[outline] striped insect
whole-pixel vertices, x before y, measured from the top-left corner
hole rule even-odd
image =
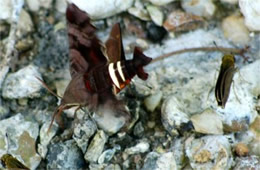
[[[215,90],[215,96],[219,107],[220,106],[223,108],[225,108],[226,103],[228,99],[230,93],[230,89],[233,79],[233,77],[237,69],[235,66],[235,59],[234,55],[229,54],[225,54],[222,59],[222,63],[220,69],[219,75],[216,83]]]
[[[144,80],[148,79],[148,74],[143,70],[143,66],[147,65],[152,59],[144,55],[138,47],[135,47],[132,60],[126,60],[125,57],[121,35],[120,24],[115,24],[112,29],[109,38],[103,46],[100,40],[95,36],[96,28],[90,23],[90,19],[86,13],[73,4],[69,4],[66,12],[68,33],[69,40],[70,72],[72,78],[65,91],[60,104],[55,111],[49,128],[50,129],[56,116],[61,114],[63,110],[73,107],[77,107],[76,110],[84,106],[88,106],[88,109],[96,111],[100,108],[111,111],[117,115],[125,115],[127,122],[130,120],[130,112],[127,110],[123,101],[117,99],[115,95],[131,82],[131,80],[135,75]]]

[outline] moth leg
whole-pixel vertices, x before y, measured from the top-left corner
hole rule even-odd
[[[60,116],[62,112],[66,106],[67,105],[63,106],[65,105],[62,105],[58,107],[55,111],[52,117],[52,119],[48,129],[47,134],[49,133],[54,121],[56,116],[59,115]]]
[[[232,79],[232,83],[234,84],[232,84],[234,91],[235,96],[237,100],[239,103],[240,105],[241,103],[241,102],[238,97],[236,92],[235,89],[234,81]]]

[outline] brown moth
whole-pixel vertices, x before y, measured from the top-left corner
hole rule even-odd
[[[216,83],[215,90],[215,96],[219,107],[220,106],[224,109],[229,96],[231,84],[232,84],[233,78],[234,75],[237,70],[237,69],[235,66],[235,59],[234,55],[229,54],[225,54],[222,59],[222,63],[220,69],[219,75]]]
[[[101,108],[107,111],[111,111],[117,115],[124,115],[129,122],[130,118],[130,115],[123,102],[117,99],[115,95],[127,85],[129,84],[131,80],[135,75],[144,80],[148,79],[148,74],[144,72],[143,67],[151,62],[152,59],[144,55],[139,48],[135,47],[132,61],[127,59],[126,61],[121,36],[120,24],[115,24],[112,29],[109,38],[103,46],[100,40],[95,36],[96,28],[90,23],[90,19],[86,13],[73,4],[69,4],[66,13],[69,42],[70,69],[71,77],[72,78],[65,91],[60,104],[55,111],[49,129],[50,129],[56,116],[61,114],[63,110],[73,107],[77,107],[76,111],[83,106],[87,106],[89,110],[93,110],[96,111]]]

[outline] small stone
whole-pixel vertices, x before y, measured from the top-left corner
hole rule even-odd
[[[260,21],[259,23],[260,17],[260,12],[259,14],[260,8],[260,1],[259,1],[239,0],[239,5],[241,12],[245,18],[245,24],[247,28],[251,31],[260,31]]]
[[[148,23],[146,27],[147,33],[147,38],[148,38],[152,41],[156,43],[161,42],[163,38],[164,38],[167,33],[167,31],[163,28],[165,27],[160,27],[156,25],[152,22],[153,23]]]
[[[195,131],[200,133],[207,134],[223,134],[223,127],[221,118],[214,110],[208,109],[203,112],[204,113],[193,115],[191,118],[191,120],[195,129]]]
[[[238,3],[238,0],[221,0],[221,2],[226,3],[233,4],[233,5]]]
[[[247,146],[243,143],[237,143],[235,146],[235,153],[239,156],[247,156],[249,152],[249,150]]]
[[[173,11],[173,12],[169,14],[166,20],[163,25],[166,30],[171,31],[187,31],[195,29],[204,25],[204,21],[201,17],[187,13],[177,10],[178,11]]]
[[[150,144],[148,142],[144,141],[141,142],[132,147],[126,149],[125,152],[130,155],[134,154],[143,153],[147,152],[149,150],[150,146]]]
[[[0,120],[1,120],[7,117],[9,113],[10,109],[9,111],[9,108],[3,105],[0,105]],[[1,99],[0,101],[1,103]]]
[[[35,149],[36,141],[38,137],[39,131],[39,127],[37,123],[33,123],[25,120],[24,116],[19,113],[20,114],[18,114],[7,119],[1,120],[0,123],[0,157],[7,152],[13,155],[22,159],[26,166],[30,168],[30,169],[34,169],[39,165],[41,161],[41,157],[38,154]],[[8,142],[7,144],[5,138],[6,134],[8,135]],[[7,151],[7,146],[8,144],[8,149]]]
[[[244,18],[239,16],[230,16],[226,18],[225,18],[222,23],[222,29],[224,33],[224,36],[231,41],[236,44],[243,45],[245,45],[249,43],[250,39],[249,35],[249,31],[248,30],[244,24]]]
[[[11,18],[13,8],[12,3],[12,1],[10,1],[0,0],[0,12],[1,10],[0,16],[0,20],[6,20]]]
[[[172,152],[169,152],[161,154],[161,155],[155,152],[150,152],[146,157],[144,161],[144,166],[143,164],[142,170],[177,170],[178,168],[176,164],[176,162]]]
[[[194,156],[194,160],[199,163],[205,163],[209,161],[210,161],[211,157],[212,157],[210,152],[207,150],[204,150],[200,151],[201,152],[195,154]]]
[[[153,121],[148,121],[147,125],[149,129],[150,128],[151,129],[155,127],[155,122]]]
[[[116,145],[113,149],[109,149],[103,152],[98,159],[98,163],[100,164],[107,163],[112,159],[114,155],[117,151],[121,150],[121,149],[120,145]]]
[[[28,12],[22,9],[20,15],[18,25],[18,30],[17,34],[20,36],[24,36],[22,35],[29,33],[33,31],[34,27],[32,20]]]
[[[186,12],[191,13],[198,16],[209,18],[213,16],[216,9],[216,7],[213,2],[213,0],[185,0],[181,2],[182,7]]]
[[[106,143],[108,138],[106,134],[101,130],[99,130],[95,135],[88,148],[86,153],[84,157],[86,161],[91,162],[96,162],[100,156],[104,148],[105,144]]]
[[[89,119],[85,119],[85,117],[82,121],[81,119],[80,122],[75,125],[74,131],[73,138],[77,143],[77,144],[82,151],[84,153],[85,153],[88,145],[89,140],[96,131],[97,129],[95,122]]]
[[[243,157],[237,157],[235,161],[235,166],[232,168],[235,170],[259,170],[260,168],[260,161],[259,156],[251,155],[253,156]]]
[[[194,169],[227,169],[231,168],[232,162],[232,157],[230,144],[228,140],[225,136],[215,135],[217,136],[206,136],[201,138],[195,139],[192,137],[188,138],[185,142],[185,152],[189,159],[191,167]]]
[[[143,39],[138,38],[136,41],[137,46],[138,46],[143,49],[148,49],[149,48],[149,44]]]
[[[36,0],[38,1],[32,0],[26,0],[26,1],[28,5],[30,10],[34,12],[36,12],[42,7],[47,8],[45,9],[49,9],[51,7],[52,3],[53,0]]]
[[[152,5],[148,5],[150,6],[147,6],[147,11],[148,11],[151,18],[154,23],[159,26],[162,26],[164,18],[163,12],[160,10],[161,9],[157,7]]]
[[[120,166],[117,164],[112,164],[108,165],[108,166],[103,169],[105,170],[121,170]]]
[[[85,169],[86,167],[85,160],[84,162],[83,155],[80,150],[77,146],[76,142],[73,140],[68,140],[62,143],[57,143],[50,145],[47,157],[46,156],[47,162],[47,169]]]
[[[60,12],[61,13],[65,13],[67,6],[68,5],[66,0],[56,0],[55,6],[56,10]]]
[[[95,20],[100,19],[106,18],[114,15],[121,12],[125,11],[133,5],[134,0],[103,0],[101,4],[99,1],[93,0],[83,1],[85,0],[80,1],[76,0],[69,0],[73,3],[78,6],[81,10],[85,11],[89,14],[91,18]]]
[[[37,77],[41,78],[41,75],[39,71],[38,72],[38,67],[32,65],[28,65],[30,66],[25,67],[14,73],[10,73],[5,80],[3,86],[3,92],[2,96],[5,98],[11,99],[28,98],[40,97],[40,90],[42,89],[42,85],[40,81],[35,78]]]
[[[138,122],[134,127],[134,131],[133,132],[135,136],[142,137],[144,133],[144,128],[142,124],[142,122]]]
[[[162,94],[163,95],[161,91],[158,91],[156,92],[145,99],[144,102],[145,106],[148,111],[153,112],[157,107],[159,105],[162,98]]]
[[[42,156],[40,157],[45,158],[47,154],[48,150],[48,148],[47,148],[50,142],[57,132],[58,130],[58,125],[55,123],[54,122],[49,132],[48,131],[50,124],[50,120],[49,122],[45,122],[42,126],[40,130],[40,143],[38,145],[38,153]]]
[[[126,118],[124,116],[120,116],[118,117],[114,115],[116,114],[106,111],[102,112],[104,113],[98,114],[94,114],[94,119],[99,127],[103,130],[110,135],[117,133],[124,125],[126,121]]]
[[[176,0],[148,0],[153,4],[158,6],[162,6],[174,1]]]
[[[132,7],[128,9],[128,13],[144,21],[150,21],[151,19],[148,13],[145,9],[135,8],[137,7]]]
[[[175,135],[178,134],[177,129],[178,129],[185,124],[189,122],[189,118],[187,114],[182,111],[181,108],[181,107],[185,105],[174,96],[171,96],[164,100],[161,111],[162,116],[161,114],[162,123],[164,127],[171,135]]]

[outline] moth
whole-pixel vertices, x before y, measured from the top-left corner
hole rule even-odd
[[[143,67],[151,62],[152,59],[144,55],[138,47],[135,47],[132,60],[126,60],[124,52],[121,34],[121,29],[119,24],[115,24],[112,28],[109,38],[103,46],[102,44],[95,34],[96,28],[92,25],[88,14],[81,10],[75,5],[73,3],[68,5],[66,12],[67,23],[69,43],[70,69],[71,78],[72,78],[65,91],[60,104],[54,112],[49,129],[51,127],[56,116],[61,114],[63,110],[73,107],[77,107],[76,111],[81,107],[86,106],[91,110],[97,110],[101,108],[106,111],[110,110],[116,114],[116,116],[121,115],[125,116],[126,120],[130,120],[130,114],[122,101],[117,99],[115,95],[131,82],[131,79],[136,75],[143,80],[148,79],[148,74],[144,71]]]
[[[230,93],[230,89],[233,79],[233,77],[237,69],[235,66],[235,59],[234,55],[230,54],[225,54],[222,59],[222,63],[220,69],[220,70],[216,84],[215,89],[215,96],[219,107],[220,106],[223,108],[225,108],[226,103],[228,99]]]
[[[17,159],[10,154],[4,154],[0,159],[1,160],[1,164],[6,168],[12,170],[28,170],[30,169],[23,164]]]

